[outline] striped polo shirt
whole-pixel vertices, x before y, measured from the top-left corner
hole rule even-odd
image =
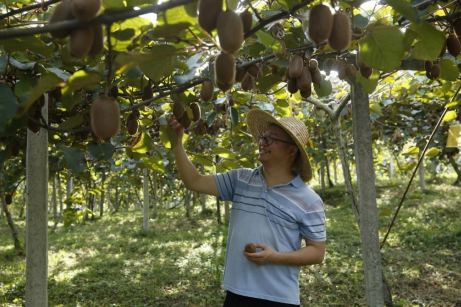
[[[324,204],[321,199],[298,175],[289,183],[278,185],[268,188],[263,176],[261,167],[254,169],[238,169],[215,175],[215,179],[219,190],[221,200],[233,201],[228,235],[225,270],[223,281],[224,289],[240,295],[274,301],[289,304],[300,304],[298,282],[300,267],[275,264],[268,264],[259,266],[245,258],[242,252],[247,243],[265,244],[280,252],[290,252],[300,249],[303,237],[319,242],[326,241]]]

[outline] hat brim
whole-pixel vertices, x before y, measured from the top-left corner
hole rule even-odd
[[[255,142],[258,143],[258,136],[263,135],[269,125],[274,124],[278,126],[288,133],[293,140],[296,144],[299,149],[300,154],[298,158],[293,165],[293,169],[300,174],[302,180],[306,182],[312,180],[312,168],[306,151],[304,147],[297,137],[286,127],[270,114],[262,110],[258,109],[254,109],[249,111],[247,115],[247,127]]]

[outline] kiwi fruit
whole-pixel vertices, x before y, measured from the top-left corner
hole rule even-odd
[[[245,77],[241,83],[241,86],[242,90],[249,92],[253,87],[253,78],[250,73],[246,73]]]
[[[346,67],[346,74],[348,77],[355,78],[355,77],[357,73],[357,71],[354,65],[352,64],[347,64]]]
[[[333,27],[330,35],[328,39],[328,43],[333,50],[340,52],[345,50],[349,47],[351,40],[351,28],[349,16],[341,12],[336,12],[333,17]]]
[[[252,243],[247,243],[245,246],[244,250],[246,251],[244,252],[251,253],[256,253],[256,248],[254,244]]]
[[[173,115],[177,118],[179,119],[180,118],[184,115],[185,111],[183,104],[179,101],[175,101],[173,105]]]
[[[257,64],[252,64],[246,68],[247,71],[253,78],[257,78],[261,75],[261,71]]]
[[[281,47],[280,51],[278,52],[274,52],[274,55],[278,58],[280,59],[286,56],[286,44],[283,40],[279,39],[278,42],[280,43]]]
[[[321,73],[319,69],[317,68],[316,70],[311,73],[312,79],[312,83],[319,85],[323,80],[322,74]]]
[[[101,25],[92,26],[94,35],[93,40],[93,42],[90,50],[87,55],[94,56],[95,56],[102,53],[104,49],[103,34],[103,26]]]
[[[214,91],[214,87],[213,82],[209,80],[205,80],[202,84],[202,86],[200,96],[203,102],[207,102],[211,100],[213,97]]]
[[[200,106],[196,103],[192,103],[190,106],[191,110],[192,110],[193,116],[192,121],[196,122],[200,119],[201,115],[201,110]]]
[[[454,57],[456,57],[460,54],[461,50],[461,46],[460,42],[456,36],[454,35],[449,35],[446,40],[446,44],[448,52]]]
[[[28,120],[27,125],[28,129],[34,133],[38,133],[40,131],[41,127],[41,126],[29,119]]]
[[[308,66],[309,70],[314,71],[318,69],[318,61],[315,59],[310,59],[309,62]]]
[[[219,13],[222,12],[223,0],[200,0],[198,7],[198,22],[201,28],[208,32],[210,32],[216,28]]]
[[[289,76],[292,78],[297,78],[300,76],[303,69],[303,60],[301,56],[297,55],[295,55],[292,59],[289,65],[288,72]]]
[[[88,54],[91,49],[94,37],[94,31],[92,27],[87,27],[85,28],[77,29],[72,31],[68,45],[69,51],[71,55],[77,58],[83,58]]]
[[[431,75],[433,79],[437,79],[440,76],[441,72],[441,68],[439,64],[433,64],[433,65],[430,72],[431,72]]]
[[[187,113],[188,112],[184,112],[184,113],[180,120],[180,123],[184,128],[185,129],[191,128],[190,127],[192,123],[192,122]]]
[[[340,80],[344,80],[347,76],[346,67],[345,65],[341,65],[341,66],[338,71],[338,77]]]
[[[300,95],[304,98],[309,98],[311,96],[312,92],[312,87],[307,88],[306,90],[302,90],[300,91]]]
[[[127,120],[126,124],[127,130],[130,135],[134,135],[138,132],[139,124],[138,119],[135,117],[130,118],[132,119]]]
[[[95,135],[100,139],[106,141],[117,134],[120,127],[120,111],[119,106],[117,102],[114,98],[106,96],[101,96],[92,103],[90,114],[91,122],[91,127]]]
[[[307,90],[307,88],[311,87],[312,79],[310,70],[306,67],[304,67],[300,76],[296,79],[296,83],[299,90]]]
[[[277,65],[271,64],[271,73],[275,75],[278,75],[279,69],[279,67]]]
[[[425,70],[428,72],[430,72],[433,65],[432,61],[426,60],[424,64],[425,66]]]
[[[275,23],[270,29],[271,34],[273,37],[278,39],[284,36],[285,35],[285,31],[283,25],[279,24],[281,23]]]
[[[288,79],[287,86],[288,90],[291,94],[295,94],[298,90],[297,83],[297,79],[290,79],[289,81]]]
[[[109,95],[112,97],[116,99],[118,96],[118,87],[115,85],[113,85],[110,90]]]
[[[20,149],[18,145],[19,144],[13,143],[11,146],[10,150],[11,154],[13,157],[17,157],[19,154]]]
[[[238,68],[236,71],[235,80],[235,82],[242,82],[247,72],[246,69],[242,68]]]
[[[101,6],[101,0],[72,0],[71,3],[72,12],[75,17],[76,18],[82,21],[89,21],[95,18],[98,14],[100,10]]]
[[[319,4],[312,7],[309,13],[308,31],[308,35],[311,40],[316,43],[321,43],[329,38],[333,28],[333,18],[330,9],[327,5]]]
[[[67,1],[63,1],[57,5],[49,21],[50,24],[64,21],[73,19],[73,16],[71,6],[71,2]],[[62,31],[54,31],[50,32],[51,36],[56,39],[60,39],[64,38],[69,34],[69,30],[64,30]]]
[[[235,58],[232,54],[226,53],[221,52],[215,59],[215,76],[216,82],[222,85],[226,86],[230,84],[232,88],[235,77]]]
[[[253,17],[251,13],[247,10],[246,10],[241,13],[240,14],[243,26],[243,32],[245,33],[251,30],[253,25]]]
[[[367,79],[369,79],[371,76],[373,72],[373,69],[369,67],[364,67],[366,68],[361,68],[359,69],[361,76]]]
[[[5,198],[5,202],[7,205],[11,205],[12,203],[12,195],[10,194],[5,194],[4,200]]]
[[[219,89],[223,92],[225,92],[229,90],[233,87],[233,83],[224,84],[224,83],[217,82],[216,84]]]
[[[457,36],[461,36],[461,18],[458,18],[460,19],[457,19],[453,22],[452,27],[453,25],[453,29]]]
[[[146,84],[148,85],[144,86],[142,94],[142,99],[143,101],[148,100],[153,98],[153,92],[152,88],[150,84]]]
[[[242,20],[239,15],[232,10],[227,10],[219,13],[218,18],[216,25],[219,42],[221,49],[229,53],[234,53],[239,50],[243,42],[243,25]]]

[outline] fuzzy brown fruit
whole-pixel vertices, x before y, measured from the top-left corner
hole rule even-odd
[[[338,71],[338,77],[340,80],[344,80],[347,76],[346,70],[346,66],[345,65],[341,65],[341,66]]]
[[[461,18],[458,19],[454,21],[452,27],[453,25],[453,29],[457,36],[461,36]]]
[[[433,62],[428,60],[426,60],[425,63],[424,62],[426,72],[430,72],[433,65]]]
[[[346,73],[348,77],[355,78],[355,77],[357,73],[357,71],[354,65],[352,64],[347,64],[346,67]]]
[[[12,195],[10,194],[5,194],[5,202],[7,205],[11,205],[12,203]]]
[[[198,13],[199,13],[198,18],[198,23],[205,31],[210,32],[216,28],[219,13],[222,11],[223,4],[223,0],[200,0],[199,4]]]
[[[245,246],[245,252],[250,253],[256,253],[256,248],[254,244],[252,243],[247,243]]]
[[[242,68],[238,68],[236,72],[235,78],[235,82],[242,82],[247,72],[246,69]]]
[[[286,56],[286,43],[282,40],[279,39],[278,42],[280,43],[281,47],[280,51],[279,52],[275,52],[274,50],[274,54],[278,59],[282,58]]]
[[[304,91],[302,90],[307,90],[310,86],[311,88],[312,79],[310,70],[306,67],[304,67],[300,76],[296,79],[296,83],[299,90]]]
[[[134,135],[138,132],[139,124],[138,120],[137,118],[133,116],[133,117],[128,119],[126,123],[127,130],[130,135]],[[131,113],[130,115],[132,115]]]
[[[349,47],[351,40],[351,28],[349,16],[341,12],[336,12],[333,17],[333,25],[331,33],[328,39],[328,43],[332,49],[340,52],[345,50]]]
[[[300,91],[300,95],[304,98],[309,98],[311,95],[312,91],[312,87],[309,87],[308,89]]]
[[[255,64],[252,64],[246,68],[247,72],[254,78],[258,78],[262,73],[259,67]]]
[[[246,73],[245,77],[241,83],[241,87],[243,90],[248,92],[249,91],[253,88],[253,77],[248,73]]]
[[[373,72],[373,69],[369,67],[364,67],[366,68],[360,68],[360,72],[361,76],[367,79],[369,79],[371,76]]]
[[[216,26],[219,39],[219,44],[221,49],[229,53],[233,53],[239,50],[243,42],[243,25],[242,20],[238,14],[231,10],[219,12],[217,23]]]
[[[284,27],[279,23],[275,23],[270,29],[270,31],[273,37],[278,39],[282,38],[285,34],[285,32]]]
[[[190,127],[192,123],[192,122],[187,113],[188,112],[184,112],[184,115],[181,117],[180,122],[182,126],[183,126],[185,130],[186,129],[190,128]]]
[[[110,90],[110,91],[109,95],[114,98],[116,99],[118,96],[118,87],[115,85],[113,85]]]
[[[153,92],[152,88],[150,84],[148,84],[143,88],[142,99],[143,101],[148,100],[153,98]]]
[[[253,23],[253,17],[251,13],[247,10],[246,10],[241,13],[240,14],[243,26],[243,32],[245,33],[252,29]]]
[[[431,69],[431,74],[432,78],[436,79],[440,76],[441,72],[441,68],[439,64],[434,64]]]
[[[101,1],[99,0],[72,0],[71,5],[72,3],[72,12],[75,17],[76,18],[82,21],[88,21],[94,19],[98,14],[101,7]]]
[[[206,102],[210,101],[213,97],[214,91],[214,87],[213,82],[209,80],[205,80],[202,84],[202,86],[200,96],[202,100],[202,101]]]
[[[192,121],[197,122],[199,119],[200,121],[201,114],[201,110],[200,106],[196,103],[192,103],[190,106],[191,110],[192,110],[193,116]]]
[[[309,14],[308,35],[310,39],[316,43],[320,43],[328,39],[331,33],[333,26],[333,17],[329,7],[323,4],[319,4],[312,7]]]
[[[298,90],[297,84],[297,80],[295,79],[290,79],[289,81],[288,79],[287,86],[288,90],[291,94],[295,94]]]
[[[90,114],[91,120],[91,127],[94,133],[99,139],[107,141],[118,133],[120,126],[120,111],[119,106],[117,102],[114,98],[106,96],[101,96],[92,103]]]
[[[179,101],[175,101],[173,105],[173,115],[178,119],[184,116],[185,111],[184,108],[183,104]]]
[[[233,87],[233,83],[224,84],[219,82],[216,83],[216,84],[219,89],[223,92],[227,92],[229,90]]]
[[[314,71],[318,69],[318,61],[315,59],[311,59],[309,60],[309,64],[308,66],[309,70]]]
[[[103,33],[103,26],[101,25],[92,26],[94,35],[93,40],[93,42],[89,52],[88,51],[88,55],[93,56],[95,56],[102,53],[104,49],[104,45],[103,38],[104,38]]]
[[[215,60],[215,76],[216,82],[220,84],[225,86],[233,84],[235,77],[235,58],[232,54],[226,53],[221,52]]]
[[[289,76],[292,78],[297,78],[300,76],[303,69],[303,60],[301,56],[295,55],[292,59],[289,65],[288,72]]]
[[[456,57],[460,54],[461,50],[461,46],[460,42],[456,36],[454,35],[449,35],[446,40],[447,49],[450,54],[454,57]]]
[[[360,59],[358,52],[356,55],[356,63],[358,68],[361,69],[359,68],[363,68],[367,67],[366,65],[361,58]]]
[[[73,19],[71,4],[69,1],[63,1],[57,5],[49,21],[50,24],[67,20],[69,20]],[[64,30],[62,31],[56,31],[50,32],[51,36],[56,39],[61,39],[66,37],[70,32],[69,30]]]
[[[86,27],[88,28],[77,29],[72,31],[68,45],[69,51],[71,55],[77,58],[82,58],[86,56],[89,52],[91,48],[94,37],[94,31],[92,27]]]
[[[312,79],[312,83],[316,84],[318,85],[322,83],[323,79],[323,78],[319,69],[318,68],[313,72],[311,72]]]

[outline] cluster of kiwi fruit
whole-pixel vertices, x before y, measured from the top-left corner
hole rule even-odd
[[[94,25],[96,26],[82,28],[73,30],[71,32],[64,30],[52,31],[51,34],[54,39],[62,39],[66,37],[70,34],[70,39],[68,44],[68,48],[71,55],[77,58],[82,58],[87,55],[94,56],[103,52],[104,45],[103,40],[103,29],[102,25]],[[56,8],[49,21],[50,24],[60,22],[67,20],[71,20],[75,18],[81,21],[89,21],[97,17],[101,8],[101,0],[73,0],[71,1],[63,0]]]
[[[288,69],[286,71],[285,76],[287,83],[288,90],[291,94],[295,94],[299,90],[302,97],[305,98],[310,98],[312,91],[312,84],[320,84],[323,80],[323,78],[318,67],[318,61],[314,59],[310,59],[305,62],[303,57],[299,55],[294,55],[290,62]]]
[[[214,135],[219,132],[219,129],[222,128],[226,127],[226,120],[224,119],[220,119],[218,118],[209,126],[202,120],[199,121],[194,129],[194,133],[197,135],[203,135],[207,134],[210,135]]]
[[[223,12],[223,0],[200,0],[198,12],[198,23],[205,31],[210,32],[216,29],[219,40],[219,45],[221,49],[221,53],[215,58],[215,79],[217,86],[221,91],[225,92],[232,88],[235,80],[235,57],[232,55],[239,50],[243,42],[243,34],[252,29],[253,19],[251,13],[245,11],[239,14],[229,8]]]
[[[438,63],[434,63],[431,61],[426,60],[425,63],[425,67],[426,75],[429,79],[433,80],[434,79],[438,79],[441,73],[441,67]]]
[[[329,7],[323,4],[319,4],[312,7],[309,13],[308,35],[311,40],[318,44],[327,40],[330,47],[334,50],[340,52],[345,50],[349,47],[351,40],[351,28],[349,16],[341,12],[336,12],[333,16]]]
[[[120,111],[119,106],[117,100],[109,96],[103,95],[98,98],[92,102],[90,114],[91,120],[91,126],[92,132],[97,138],[101,140],[108,141],[117,134],[120,128]]]
[[[28,114],[30,118],[34,118],[33,119],[38,122],[41,122],[41,116],[42,118],[41,110],[43,107],[45,103],[45,99],[44,95],[41,95],[32,105],[28,110]],[[28,129],[34,133],[38,133],[40,131],[41,127],[40,125],[33,121],[29,119],[28,118],[27,125]]]
[[[178,101],[175,101],[173,105],[173,114],[184,128],[184,129],[188,129],[192,125],[192,121],[196,122],[200,120],[201,114],[201,109],[199,105],[195,102],[191,103],[189,106],[192,111],[192,118],[190,118],[182,102]]]
[[[126,120],[125,125],[127,129],[129,135],[134,135],[138,132],[139,126],[139,121],[140,113],[138,109],[134,109],[128,116]]]
[[[236,73],[235,80],[237,82],[241,82],[241,86],[242,90],[247,91],[247,92],[257,88],[256,87],[255,80],[261,76],[263,75],[262,71],[258,65],[254,63],[250,65],[243,68],[239,68]]]

